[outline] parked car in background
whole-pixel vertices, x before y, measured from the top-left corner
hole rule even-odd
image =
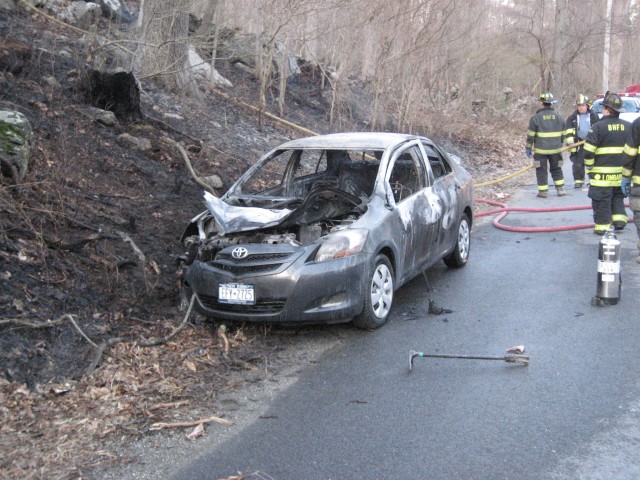
[[[634,96],[632,97],[622,97],[624,111],[620,114],[620,118],[629,122],[633,122],[637,118],[640,116],[640,99]],[[598,114],[601,119],[603,112],[603,99],[599,98],[593,102],[591,109]]]
[[[183,301],[195,294],[197,311],[214,319],[287,324],[347,322],[351,320],[359,327],[374,330],[388,320],[395,290],[442,258],[449,267],[463,267],[469,258],[473,205],[472,178],[462,166],[428,138],[395,133],[340,133],[293,140],[270,151],[254,165],[219,199],[205,191],[206,210],[191,221],[181,239],[186,251],[180,259]]]

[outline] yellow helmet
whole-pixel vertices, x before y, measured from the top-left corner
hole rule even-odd
[[[552,93],[550,92],[542,92],[539,97],[539,101],[546,104],[553,104],[558,102],[554,99],[554,98]]]

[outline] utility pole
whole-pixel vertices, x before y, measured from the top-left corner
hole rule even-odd
[[[602,91],[604,92],[608,91],[609,81],[609,60],[611,44],[611,33],[612,11],[612,6],[613,0],[607,0],[607,7],[605,28],[604,49],[603,61],[602,84]]]

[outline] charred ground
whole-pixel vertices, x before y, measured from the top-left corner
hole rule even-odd
[[[302,133],[266,118],[262,123],[255,112],[230,98],[251,104],[258,90],[254,79],[247,73],[222,62],[217,68],[235,85],[223,95],[208,90],[199,98],[170,95],[151,82],[142,82],[141,118],[105,126],[90,116],[82,77],[87,72],[78,34],[37,15],[18,13],[0,16],[0,109],[21,111],[33,125],[35,140],[28,175],[19,185],[0,182],[0,445],[5,454],[0,462],[0,478],[76,478],[115,463],[134,460],[115,455],[109,445],[138,438],[159,422],[225,413],[220,399],[248,383],[259,382],[302,357],[292,352],[304,337],[307,342],[318,330],[312,328],[296,330],[244,325],[219,325],[193,315],[187,328],[167,339],[185,317],[179,310],[175,258],[182,253],[179,239],[189,219],[204,209],[201,188],[194,183],[173,141],[181,142],[200,176],[217,174],[222,180],[221,193],[267,149]],[[464,158],[473,175],[493,178],[521,167],[509,143],[512,137],[502,124],[503,140],[492,134],[491,127],[464,123],[452,131],[430,135]],[[286,119],[320,133],[328,133],[328,101],[314,78],[288,86]],[[365,129],[365,122],[353,111],[346,110],[333,131]],[[132,145],[129,137],[149,140],[148,147]],[[332,330],[337,337],[350,330],[346,327]],[[165,340],[154,346],[142,347],[155,339]],[[354,94],[365,97],[364,90],[354,89]]]

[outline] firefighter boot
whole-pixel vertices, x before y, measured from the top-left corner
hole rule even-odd
[[[560,196],[565,196],[566,194],[566,193],[563,187],[558,187],[557,190],[557,195]]]
[[[538,191],[537,196],[538,197],[543,198],[547,198],[548,194],[547,195],[547,191]]]

